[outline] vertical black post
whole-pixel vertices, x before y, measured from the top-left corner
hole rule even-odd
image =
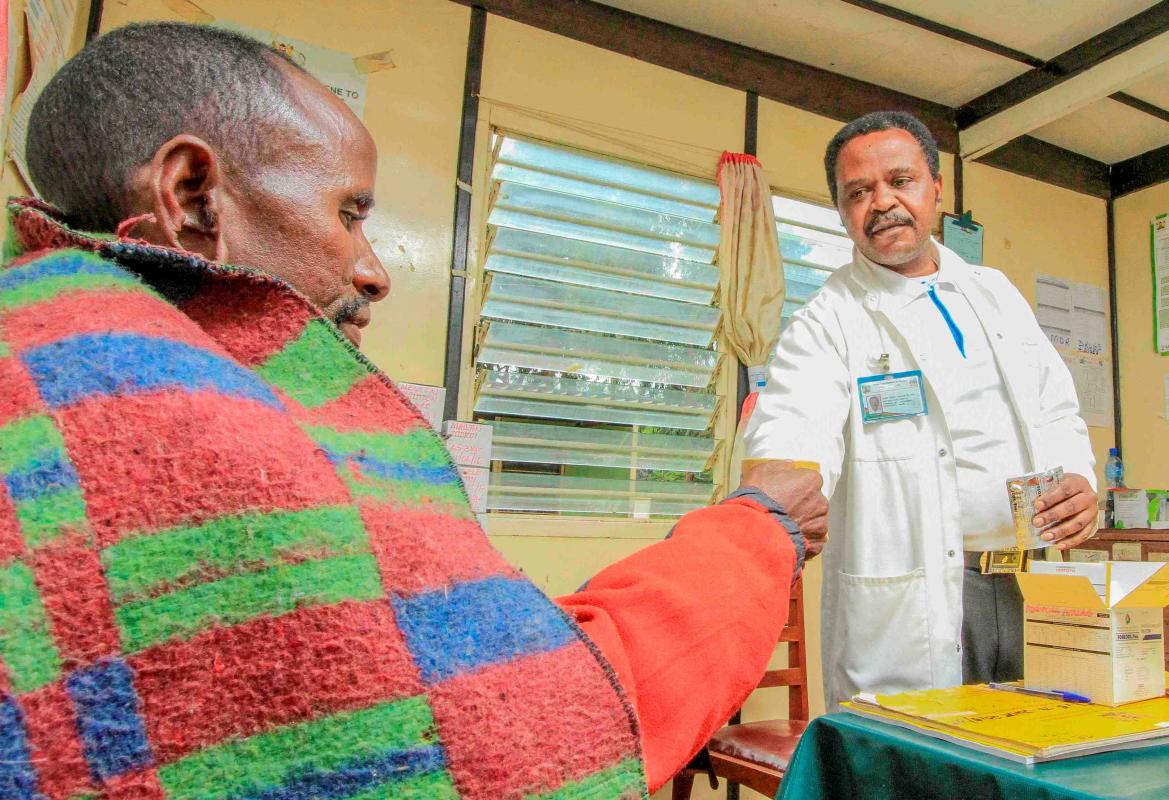
[[[757,92],[747,91],[746,97],[744,144],[744,152],[751,155],[757,155],[758,125],[759,99]]]
[[[101,20],[104,8],[104,4],[103,0],[93,0],[90,4],[85,38],[85,42],[88,43],[98,36]]]
[[[758,120],[759,98],[757,93],[748,90],[746,97],[744,139],[744,152],[753,156],[757,155],[758,149]],[[738,372],[736,414],[736,422],[751,388],[746,365],[740,363]],[[726,800],[740,800],[739,785],[727,780],[726,787]],[[741,713],[737,710],[730,720],[731,725],[741,722]]]
[[[758,120],[759,98],[757,93],[748,91],[746,97],[744,141],[744,152],[750,155],[757,155]],[[736,423],[750,389],[747,366],[740,363],[737,387],[736,418]]]
[[[448,331],[444,377],[446,391],[444,419],[457,418],[460,383],[464,320],[464,305],[470,231],[472,194],[469,189],[473,181],[473,171],[486,26],[486,10],[475,6],[471,11],[457,167],[457,180],[454,218],[448,315]]]
[[[964,163],[961,155],[956,153],[954,156],[953,183],[954,195],[954,213],[960,215],[964,212],[964,204],[963,187],[964,176],[963,172],[964,168]]]
[[[1120,369],[1118,331],[1116,258],[1115,249],[1115,219],[1113,198],[1109,197],[1106,201],[1106,208],[1108,276],[1113,392],[1114,416],[1114,445],[1122,456],[1122,416],[1120,382],[1121,376]]]

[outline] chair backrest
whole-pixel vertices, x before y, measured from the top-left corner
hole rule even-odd
[[[781,633],[779,641],[787,644],[787,667],[778,669],[767,670],[757,688],[788,687],[789,710],[787,718],[794,720],[809,721],[809,709],[807,665],[802,575],[792,586],[789,604],[789,614],[787,622]]]

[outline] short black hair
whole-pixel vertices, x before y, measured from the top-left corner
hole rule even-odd
[[[824,159],[827,181],[833,203],[837,204],[836,167],[840,150],[850,141],[859,136],[892,129],[904,130],[912,135],[920,146],[933,178],[937,179],[940,175],[939,153],[935,138],[928,128],[916,117],[906,112],[894,111],[878,111],[866,114],[850,122],[838,131],[827,146]]]
[[[271,125],[288,106],[281,63],[299,69],[276,51],[249,37],[213,27],[169,22],[149,22],[121,27],[91,42],[58,71],[35,103],[29,125],[27,156],[32,182],[45,199],[61,209],[72,226],[85,230],[111,231],[130,213],[128,180],[133,169],[148,162],[165,142],[182,132],[200,137],[216,149],[226,172],[246,177],[253,166],[262,160]]]

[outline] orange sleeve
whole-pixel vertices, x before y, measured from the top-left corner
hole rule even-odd
[[[557,599],[609,659],[638,713],[650,791],[672,778],[741,705],[763,674],[785,622],[797,551],[785,528],[761,504],[746,498],[737,498],[684,515],[667,538],[601,571],[578,593]]]

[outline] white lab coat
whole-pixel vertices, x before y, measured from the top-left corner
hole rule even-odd
[[[805,308],[796,313],[781,337],[764,387],[745,430],[746,456],[818,461],[830,507],[829,541],[824,550],[822,610],[825,693],[829,708],[859,691],[890,692],[961,684],[963,535],[956,470],[944,412],[947,388],[931,383],[931,367],[920,345],[922,338],[903,306],[884,295],[873,266],[855,252],[853,262],[837,271]],[[985,330],[1017,417],[1032,470],[1061,466],[1094,482],[1094,461],[1070,373],[1038,325],[1030,306],[1000,271],[970,264],[936,242],[944,269],[968,299]],[[863,425],[857,395],[857,378],[882,372],[877,359],[888,352],[891,371],[922,370],[930,412],[927,416]]]

